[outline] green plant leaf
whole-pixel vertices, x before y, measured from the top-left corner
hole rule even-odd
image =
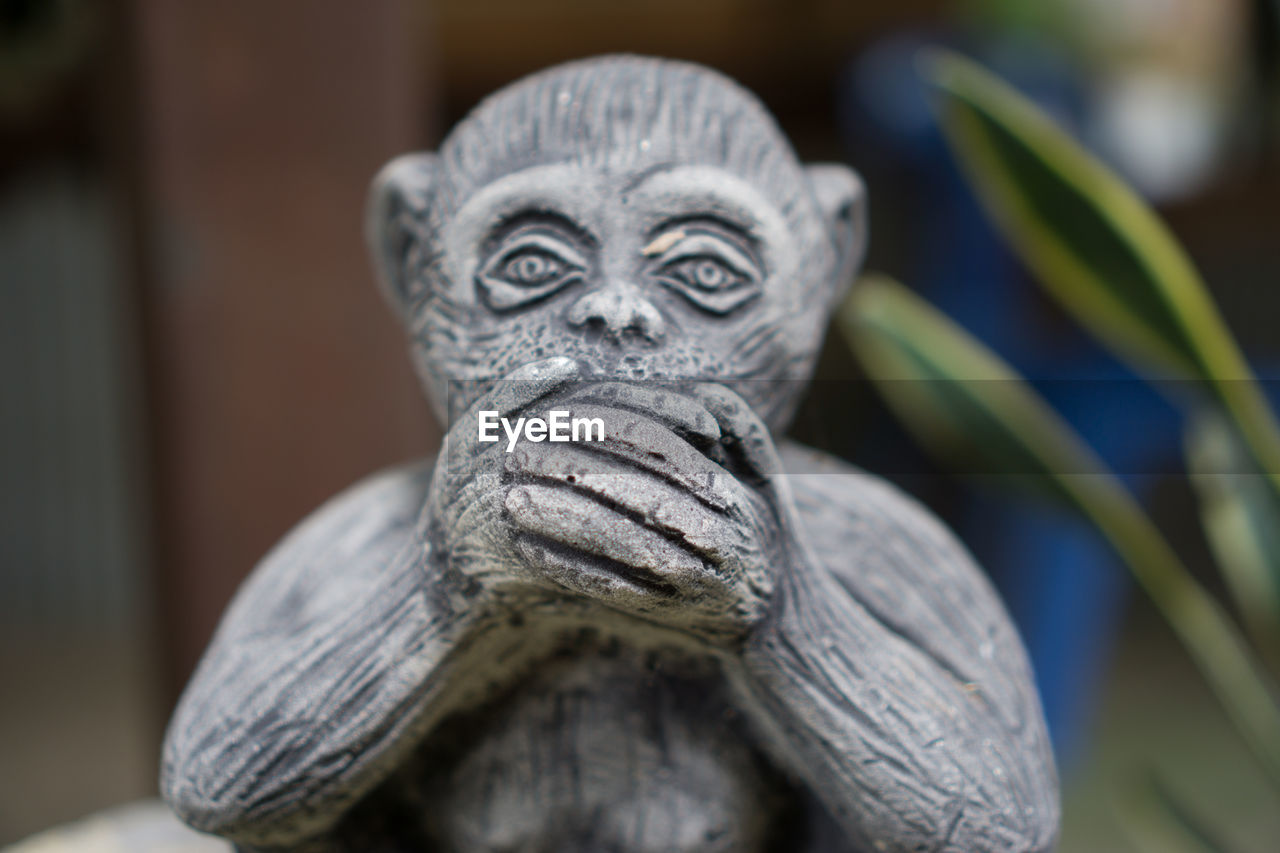
[[[887,278],[866,278],[843,308],[839,320],[858,357],[892,409],[915,437],[962,473],[978,476],[1008,478],[1069,504],[1073,501],[1059,478],[1059,473],[1098,473],[1104,465],[1030,389],[1010,367],[913,294]]]
[[[1272,685],[1237,629],[1220,605],[1200,586],[1139,505],[1074,432],[1007,364],[930,306],[894,282],[882,278],[865,280],[838,312],[838,325],[883,397],[912,433],[951,463],[959,458],[978,459],[989,473],[1012,474],[1065,501],[1092,522],[1107,539],[1179,637],[1239,731],[1274,780],[1280,781],[1280,712]]]
[[[1205,383],[1204,389],[1229,412],[1256,459],[1280,492],[1280,431],[1241,352],[1189,258],[1159,219],[1133,191],[1049,120],[1038,108],[978,65],[953,53],[939,52],[930,61],[927,74],[937,90],[943,129],[977,192],[998,225],[1046,290],[1112,349],[1144,370]]]
[[[1280,657],[1280,499],[1259,471],[1231,424],[1215,410],[1206,410],[1193,418],[1185,440],[1188,470],[1200,501],[1204,528],[1210,545],[1255,640],[1273,661]]]
[[[1146,853],[1224,853],[1228,849],[1181,800],[1157,774],[1151,772],[1116,799],[1116,808],[1120,822],[1136,846]]]

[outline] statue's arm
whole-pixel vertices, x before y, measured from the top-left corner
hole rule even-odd
[[[178,706],[167,733],[162,764],[162,793],[181,818],[195,828],[256,845],[291,843],[325,828],[352,802],[380,781],[387,753],[413,745],[441,707],[445,665],[461,638],[463,622],[430,582],[427,550],[416,530],[430,474],[423,463],[371,477],[326,504],[283,540],[262,562],[236,596]]]
[[[1056,773],[1030,669],[1018,637],[995,594],[973,561],[942,525],[891,486],[869,476],[825,463],[808,473],[789,476],[812,562],[780,578],[778,609],[747,644],[735,686],[775,757],[805,781],[859,846],[867,850],[1047,851],[1055,844],[1059,811]]]

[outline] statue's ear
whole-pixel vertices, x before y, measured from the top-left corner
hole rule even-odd
[[[421,266],[416,261],[429,238],[429,212],[438,172],[438,157],[433,153],[414,153],[398,157],[385,165],[375,178],[370,189],[365,220],[365,235],[382,291],[397,313],[404,316],[416,299],[423,284],[415,274]]]
[[[806,170],[816,198],[836,247],[837,261],[833,299],[838,299],[852,283],[864,257],[868,234],[867,201],[864,182],[856,172],[844,165],[823,163],[807,165]]]

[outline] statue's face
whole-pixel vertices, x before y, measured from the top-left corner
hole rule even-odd
[[[770,413],[787,403],[791,388],[806,379],[811,365],[797,354],[810,352],[825,323],[830,262],[822,259],[806,268],[798,250],[800,242],[778,210],[745,180],[714,166],[670,164],[629,171],[562,163],[532,167],[500,178],[469,197],[440,232],[438,282],[453,319],[467,316],[466,348],[441,367],[450,380],[497,379],[528,362],[553,356],[570,356],[599,374],[628,379],[687,379],[729,382],[761,413]],[[480,387],[453,382],[447,390],[452,412],[471,401]],[[802,227],[823,228],[816,206]],[[436,347],[434,356],[451,356]]]
[[[624,57],[563,66],[520,81],[489,99],[451,134],[439,155],[410,155],[389,165],[377,183],[370,221],[374,250],[390,295],[410,326],[418,368],[441,415],[461,413],[496,381],[527,363],[556,356],[576,359],[588,371],[609,377],[640,380],[706,380],[730,385],[774,428],[787,420],[810,373],[835,296],[848,281],[862,249],[861,186],[845,167],[802,167],[780,132],[751,96],[708,70],[657,60]]]

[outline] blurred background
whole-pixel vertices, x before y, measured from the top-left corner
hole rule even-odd
[[[1154,203],[1196,260],[1252,362],[1266,376],[1280,363],[1280,120],[1280,4],[1272,0],[658,0],[620,4],[578,0],[167,2],[160,0],[0,0],[0,845],[103,807],[154,794],[159,741],[170,709],[234,589],[273,542],[326,498],[373,470],[432,450],[440,437],[410,371],[400,331],[376,292],[360,235],[365,189],[379,165],[401,151],[428,148],[484,94],[528,72],[570,58],[620,50],[689,59],[722,69],[762,97],[806,159],[852,162],[870,186],[873,233],[868,266],[905,280],[1049,390],[1062,376],[1125,374],[1039,294],[986,223],[944,146],[916,69],[917,50],[932,43],[955,46],[990,66],[1047,110]],[[1241,850],[1272,850],[1280,829],[1275,800],[1180,647],[1096,536],[1071,518],[957,481],[913,448],[833,335],[794,434],[898,482],[945,516],[1000,584],[1032,651],[1067,790],[1064,851],[1131,850],[1117,817],[1117,793],[1133,775],[1158,770]],[[1064,392],[1054,402],[1136,491],[1191,565],[1216,585],[1181,464],[1178,416],[1159,398],[1136,389],[1117,403]]]

